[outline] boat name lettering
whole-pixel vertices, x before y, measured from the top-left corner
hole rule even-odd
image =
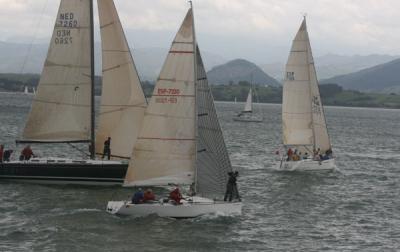
[[[179,95],[180,93],[180,89],[164,88],[158,88],[157,93],[159,95]]]

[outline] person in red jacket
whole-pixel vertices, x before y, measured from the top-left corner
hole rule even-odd
[[[148,203],[154,201],[155,201],[155,196],[152,190],[151,189],[147,189],[144,193],[143,203],[144,201],[144,203]]]
[[[30,146],[31,145],[27,145],[21,152],[20,160],[22,161],[25,160],[30,160],[31,157],[34,157],[34,154]]]
[[[287,161],[291,161],[292,160],[293,152],[293,151],[290,147],[287,152]]]
[[[3,161],[4,147],[4,145],[0,145],[0,163],[4,162]]]
[[[179,188],[175,188],[174,190],[170,192],[169,198],[177,204],[181,204],[181,202],[180,202],[183,198],[180,192]]]

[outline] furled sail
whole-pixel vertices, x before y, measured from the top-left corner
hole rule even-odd
[[[244,110],[242,111],[245,112],[252,112],[252,89],[250,88],[247,98]]]
[[[226,188],[226,184],[228,177],[227,173],[233,170],[232,169],[228,153],[224,141],[223,135],[219,123],[211,91],[208,82],[205,69],[202,60],[198,46],[196,59],[197,61],[197,101],[196,99],[198,117],[197,122],[198,128],[196,174],[197,178],[196,188],[196,192],[201,195],[213,198],[224,195]]]
[[[36,95],[33,101],[32,107],[23,133],[23,141],[52,142],[65,142],[88,141],[90,134],[90,113],[91,81],[90,72],[91,67],[90,58],[90,0],[61,0],[57,17],[46,60],[44,66]]]
[[[131,154],[142,124],[145,110],[147,104],[133,60],[113,0],[98,0],[98,5],[100,21],[102,48],[102,93],[100,109],[99,124],[96,136],[96,153],[103,154],[103,143],[109,137],[111,137],[111,155],[116,157],[125,158],[130,158]]]
[[[330,146],[321,99],[319,93],[318,84],[306,24],[306,20],[304,19],[296,36],[293,42],[291,50],[286,67],[286,74],[284,83],[283,94],[282,119],[283,121],[283,141],[285,145],[309,145],[316,148],[321,148],[321,151],[326,151]]]
[[[153,95],[146,110],[142,128],[134,148],[125,180],[125,186],[142,185],[166,185],[171,183],[180,184],[191,184],[194,180],[194,168],[196,153],[196,135],[195,124],[196,120],[195,111],[194,50],[194,41],[192,11],[190,8],[173,42],[153,92]]]

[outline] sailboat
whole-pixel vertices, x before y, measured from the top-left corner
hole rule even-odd
[[[127,162],[95,160],[96,153],[103,154],[102,145],[105,138],[111,137],[111,152],[113,157],[129,159],[131,150],[136,141],[137,135],[143,120],[144,111],[147,105],[140,82],[113,0],[98,0],[102,46],[103,90],[101,100],[99,127],[96,138],[95,133],[94,79],[93,4],[93,0],[61,0],[51,42],[38,87],[21,139],[19,143],[65,143],[69,144],[78,143],[88,143],[96,148],[90,148],[90,159],[56,158],[33,158],[28,161],[14,161],[0,165],[0,179],[40,183],[103,185],[122,184],[128,166]]]
[[[174,204],[167,200],[162,200],[149,204],[135,204],[125,201],[109,201],[106,209],[110,214],[141,216],[155,214],[162,217],[189,218],[219,212],[227,214],[241,214],[242,203],[238,201],[232,202],[227,202],[220,200],[224,194],[229,172],[232,168],[216,113],[212,96],[199,48],[196,41],[192,6],[190,7],[180,28],[173,41],[145,114],[143,125],[133,152],[125,179],[124,186],[166,186],[171,184],[184,185],[191,185],[196,195],[188,197],[179,204]]]
[[[233,119],[234,121],[249,122],[262,122],[263,120],[262,116],[254,114],[253,113],[253,95],[252,88],[250,88],[245,105],[244,110],[237,114]]]
[[[25,86],[24,89],[24,94],[27,95],[29,94],[28,86]]]
[[[283,143],[285,150],[277,167],[278,170],[301,171],[328,170],[335,170],[335,160],[332,155],[332,149],[330,140],[327,129],[324,111],[319,91],[318,82],[311,49],[306,23],[305,17],[294,39],[288,60],[286,66],[286,74],[283,87],[282,122],[283,132]]]

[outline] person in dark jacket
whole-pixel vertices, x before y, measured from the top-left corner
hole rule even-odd
[[[0,145],[0,163],[4,162],[3,161],[4,155],[4,145]]]
[[[107,156],[107,159],[110,160],[111,152],[110,146],[111,142],[111,138],[109,136],[108,138],[104,143],[103,155],[102,158],[104,159],[105,156]]]
[[[229,176],[227,184],[226,192],[224,197],[224,201],[227,201],[229,198],[229,202],[231,202],[233,197],[234,198],[237,199],[241,200],[240,199],[237,188],[237,183],[236,183],[238,175],[239,175],[238,171],[235,172],[228,172],[228,176]]]
[[[4,150],[3,161],[6,162],[10,162],[10,158],[12,153],[13,153],[13,150],[6,150],[5,152]]]
[[[141,188],[140,187],[138,191],[133,194],[135,195],[133,195],[131,200],[133,204],[139,204],[143,203],[144,195],[144,194]]]

